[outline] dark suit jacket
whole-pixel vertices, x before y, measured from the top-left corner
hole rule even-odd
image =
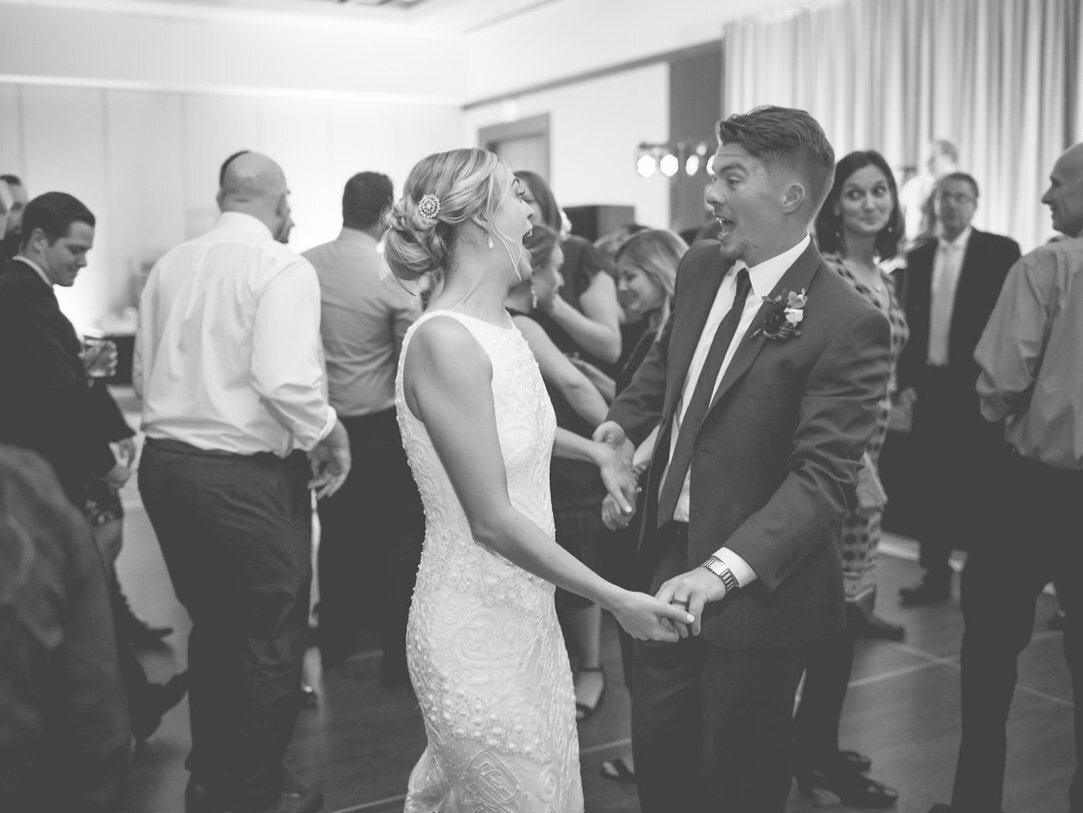
[[[961,268],[950,322],[948,366],[973,401],[975,416],[978,412],[975,386],[979,369],[973,358],[974,351],[996,302],[1009,269],[1020,256],[1020,246],[1010,238],[973,229],[969,239]],[[932,274],[938,242],[931,238],[908,253],[907,258],[905,312],[910,331],[910,338],[899,360],[898,379],[900,388],[909,386],[920,387],[928,354]]]
[[[886,393],[889,365],[889,327],[886,319],[825,264],[811,245],[783,276],[772,294],[805,289],[808,299],[801,335],[775,340],[757,332],[771,308],[763,305],[738,347],[697,436],[692,462],[687,569],[693,569],[724,544],[744,558],[759,579],[705,610],[702,634],[716,646],[737,649],[772,649],[798,646],[844,625],[844,598],[835,536],[852,492],[859,462],[875,427],[876,406]],[[637,444],[660,422],[661,429],[646,488],[648,497],[637,556],[641,589],[646,588],[661,554],[654,542],[659,481],[668,461],[672,421],[693,353],[728,264],[721,258],[717,241],[693,245],[679,266],[671,319],[627,389],[614,401],[609,414]]]
[[[31,267],[14,259],[0,276],[0,381],[5,389],[0,400],[0,442],[31,449],[42,455],[52,466],[69,498],[79,505],[87,478],[107,473],[116,462],[107,442],[117,434],[115,420],[110,418],[100,390],[90,387],[79,355],[82,347],[72,325],[60,310],[53,290]]]

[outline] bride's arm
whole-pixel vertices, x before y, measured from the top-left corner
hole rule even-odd
[[[590,462],[597,466],[602,480],[609,495],[623,511],[629,518],[633,512],[637,481],[636,475],[625,456],[611,445],[584,438],[566,429],[557,427],[553,453],[555,457]]]
[[[410,409],[421,419],[465,512],[474,538],[525,570],[592,601],[614,613],[629,632],[636,637],[676,641],[678,634],[668,621],[684,624],[689,619],[682,609],[618,587],[601,578],[564,549],[512,505],[508,494],[506,473],[497,433],[495,411],[491,393],[492,368],[487,356],[464,327],[450,319],[433,318],[417,329],[410,343],[404,365],[404,383]]]
[[[530,348],[546,383],[561,393],[573,410],[591,426],[596,426],[605,420],[608,406],[601,394],[587,376],[572,363],[557,347],[539,324],[529,317],[513,317],[514,321]]]

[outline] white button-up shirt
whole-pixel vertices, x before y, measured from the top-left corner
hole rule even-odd
[[[309,450],[332,430],[337,416],[327,402],[320,353],[320,293],[316,274],[310,263],[274,239],[269,229],[256,218],[237,212],[222,213],[211,232],[172,249],[153,268],[140,301],[140,323],[137,335],[134,383],[143,398],[143,429],[149,438],[177,440],[201,448],[245,454],[271,452],[284,458],[293,449]]]
[[[810,238],[808,234],[791,249],[748,269],[751,289],[746,299],[736,331],[724,358],[712,391],[716,391],[738,347],[763,303],[763,297],[769,295],[784,274],[810,245]],[[739,260],[728,271],[719,288],[693,355],[677,409],[670,442],[670,460],[673,454],[687,405],[694,392],[717,328],[732,306],[736,295],[736,278],[738,270],[748,267]],[[738,554],[724,547],[714,554],[732,571],[741,587],[754,580],[757,576]],[[687,523],[690,515],[690,491],[691,467],[689,467],[677,503],[673,519]]]
[[[951,242],[940,236],[934,260],[930,294],[930,321],[927,363],[934,366],[947,366],[949,359],[949,346],[951,319],[961,270],[972,228],[968,226]]]

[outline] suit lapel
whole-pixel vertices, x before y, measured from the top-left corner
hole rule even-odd
[[[764,301],[738,346],[711,401],[710,409],[714,408],[720,400],[734,384],[751,366],[767,342],[775,340],[769,338],[761,331],[768,315],[774,306]],[[823,263],[822,257],[814,246],[810,245],[784,274],[768,296],[770,298],[780,295],[785,291],[808,291],[812,280],[817,270]],[[783,341],[794,341],[800,338],[795,336]],[[810,301],[810,310],[816,304]]]
[[[723,279],[733,263],[722,263],[717,269],[713,266],[697,276],[695,289],[688,295],[692,298],[686,312],[681,314],[681,327],[673,331],[667,364],[667,385],[663,409],[663,420],[671,415],[682,392],[692,358]]]
[[[82,349],[82,343],[72,324],[59,308],[59,304],[53,286],[44,282],[34,268],[20,260],[12,259],[8,267],[8,273],[20,274],[32,280],[36,284],[33,288],[35,299],[40,301],[50,320],[56,324],[58,329],[63,335],[63,340],[66,345],[65,349],[69,354],[73,354],[78,362],[78,355]]]

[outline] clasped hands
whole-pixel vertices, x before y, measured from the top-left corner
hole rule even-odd
[[[723,599],[727,592],[725,585],[719,577],[705,568],[699,567],[673,577],[662,584],[654,598],[665,604],[686,611],[694,620],[689,623],[680,623],[670,618],[658,618],[662,628],[669,633],[661,637],[651,636],[658,640],[674,640],[700,634],[703,610],[707,603]],[[613,449],[632,473],[634,482],[646,465],[646,460],[637,467],[633,466],[634,447],[621,427],[616,422],[608,421],[596,428],[593,439],[598,442],[605,443]],[[634,499],[621,501],[620,497],[627,497],[627,491],[616,495],[607,483],[608,495],[604,498],[602,508],[602,520],[611,531],[627,526],[635,513]]]

